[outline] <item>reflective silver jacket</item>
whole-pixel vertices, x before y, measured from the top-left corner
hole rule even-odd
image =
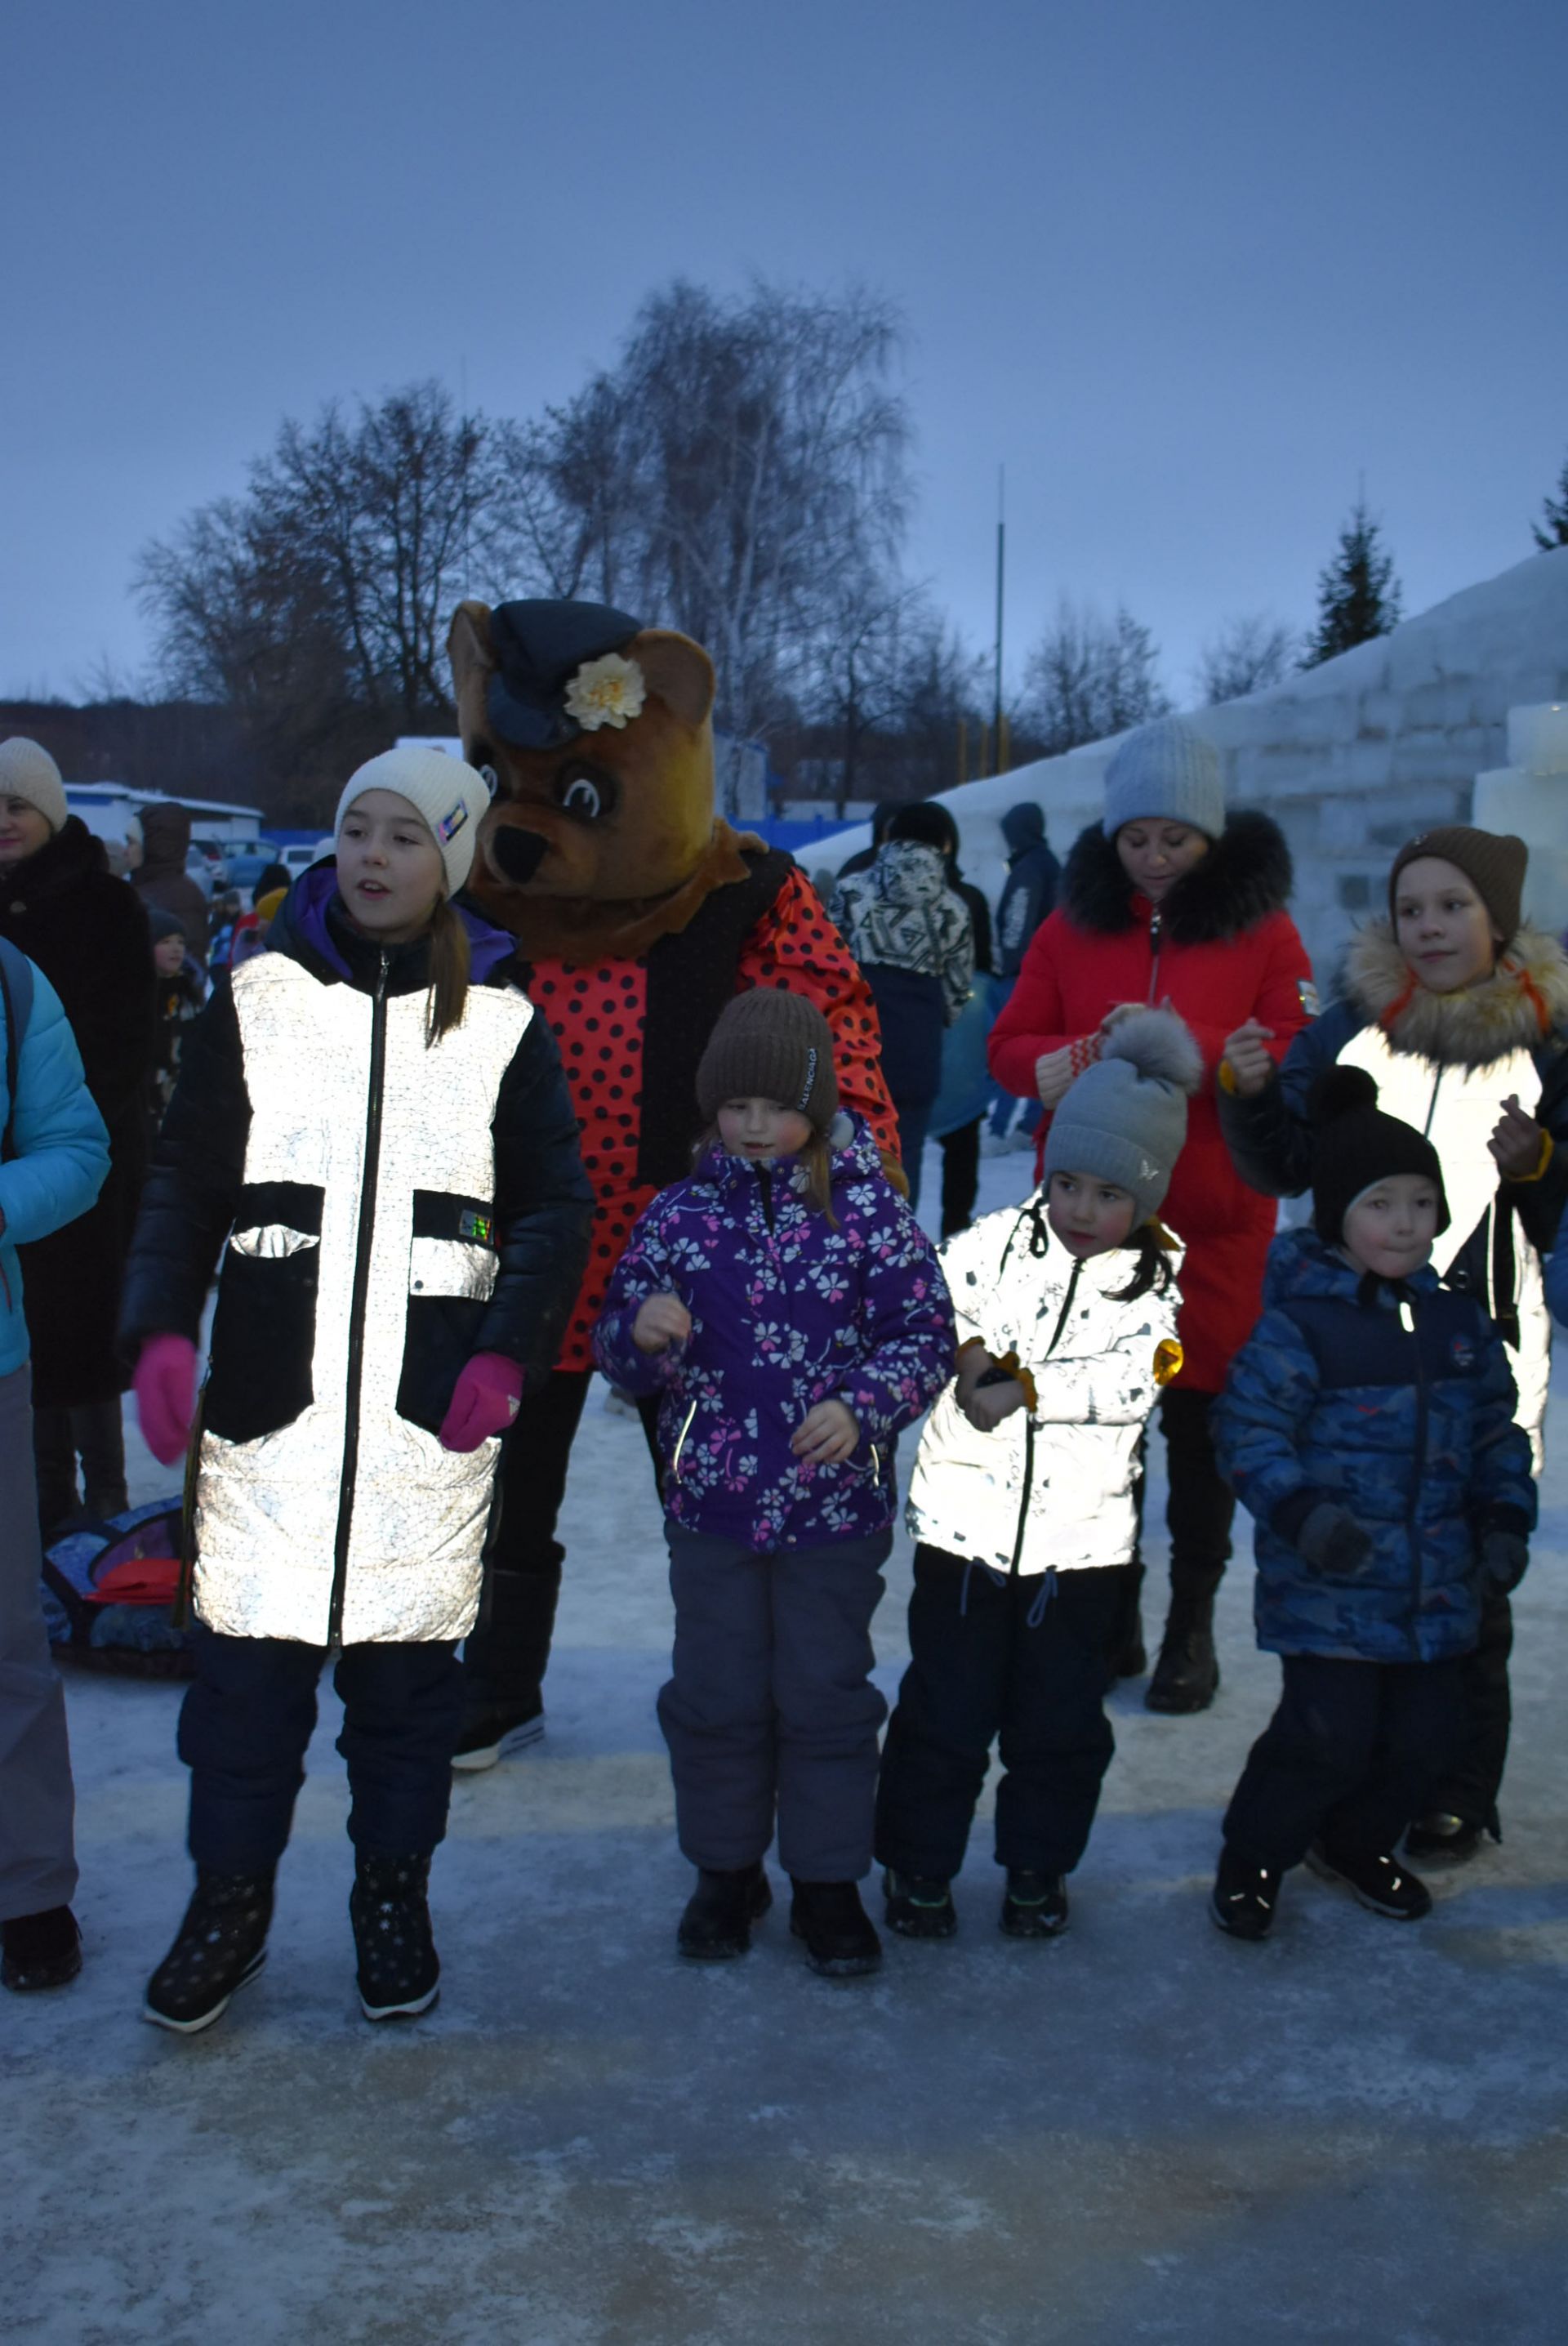
[[[502,1350],[540,1373],[547,1367],[583,1264],[591,1202],[558,1059],[525,996],[510,984],[471,985],[462,1024],[427,1048],[425,990],[388,991],[384,975],[373,992],[323,977],[285,953],[269,952],[233,974],[231,1006],[210,1005],[205,1038],[187,1057],[133,1250],[125,1325],[130,1341],[162,1329],[192,1334],[219,1231],[225,1231],[198,1462],[194,1598],[199,1618],[221,1633],[334,1643],[459,1639],[473,1624],[498,1440],[468,1455],[445,1452],[435,1438],[463,1363],[477,1351]]]

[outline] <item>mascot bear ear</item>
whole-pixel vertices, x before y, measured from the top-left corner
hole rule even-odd
[[[711,712],[716,690],[715,669],[708,653],[691,638],[675,630],[644,629],[626,646],[626,654],[640,665],[648,690],[661,699],[672,713],[694,729],[703,725]],[[464,605],[462,611],[483,610],[483,606]]]
[[[449,629],[448,650],[457,697],[461,699],[464,687],[471,678],[484,679],[496,666],[491,633],[489,606],[476,600],[467,600],[459,605]]]

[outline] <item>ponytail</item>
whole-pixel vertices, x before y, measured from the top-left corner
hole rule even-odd
[[[430,1048],[463,1021],[471,971],[470,944],[466,927],[450,901],[443,897],[436,906],[430,931],[430,985],[427,998],[426,1043]]]

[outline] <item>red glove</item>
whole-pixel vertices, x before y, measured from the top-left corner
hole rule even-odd
[[[197,1350],[189,1340],[175,1334],[159,1334],[145,1341],[133,1377],[141,1432],[150,1451],[160,1464],[171,1467],[185,1455],[196,1411]]]
[[[524,1372],[519,1364],[504,1355],[480,1352],[472,1358],[461,1372],[438,1439],[448,1451],[472,1454],[486,1438],[506,1432],[517,1415],[524,1388]]]

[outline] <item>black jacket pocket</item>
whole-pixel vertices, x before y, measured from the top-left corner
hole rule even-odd
[[[495,1282],[497,1267],[494,1209],[489,1202],[450,1193],[415,1190],[413,1197],[409,1290],[402,1365],[396,1404],[399,1414],[433,1434],[438,1433],[451,1402],[457,1377],[476,1349]]]
[[[313,1399],[312,1367],[316,1326],[322,1190],[311,1185],[272,1181],[244,1188],[221,1264],[211,1344],[211,1366],[204,1395],[204,1429],[226,1440],[249,1443],[278,1431],[299,1417]]]

